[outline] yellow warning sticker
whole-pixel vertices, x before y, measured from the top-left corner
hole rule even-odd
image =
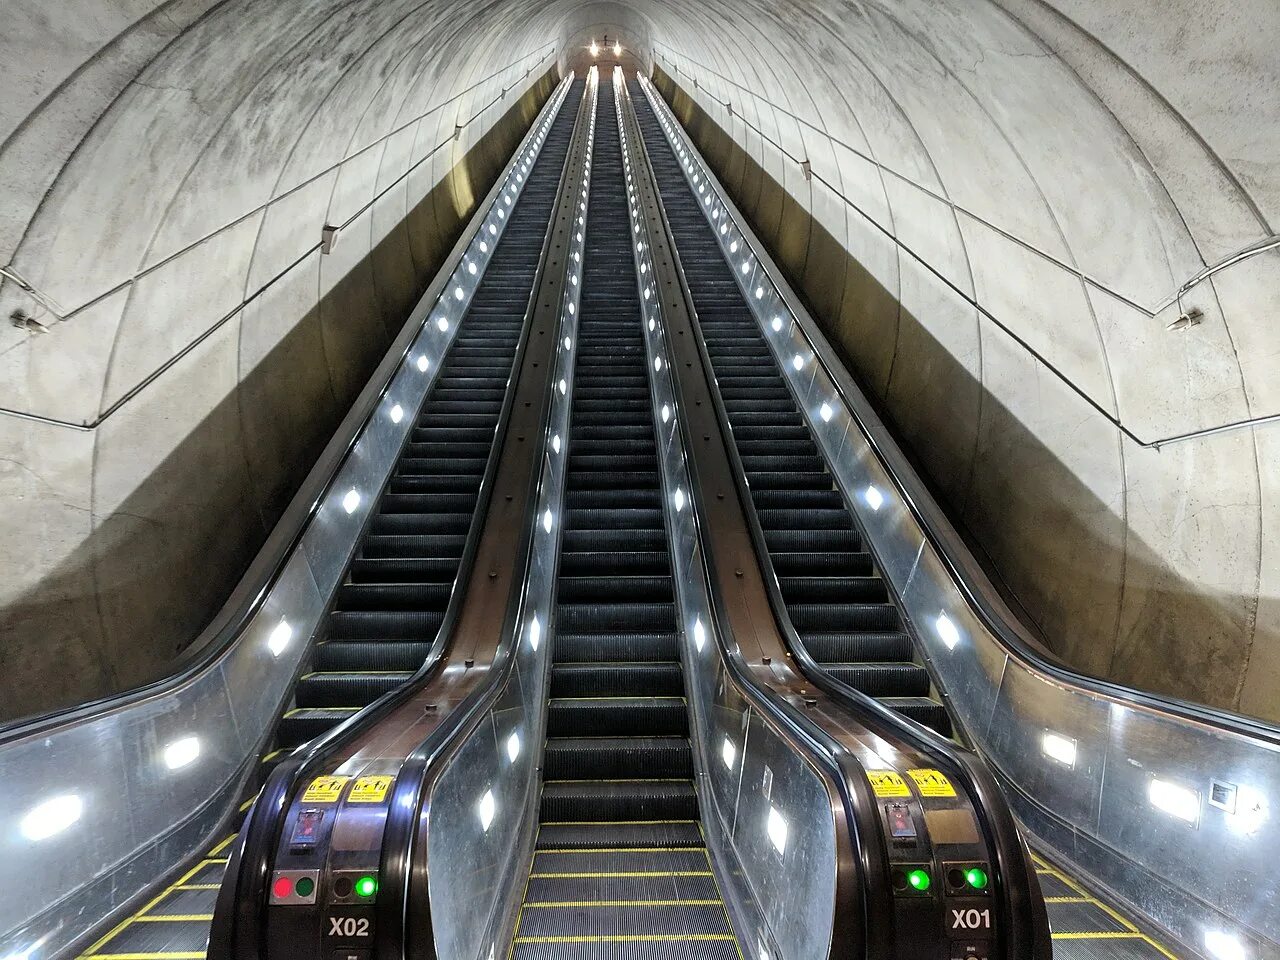
[[[347,776],[321,776],[313,780],[303,795],[302,802],[307,803],[332,803],[337,801],[346,783],[351,779]]]
[[[379,803],[385,799],[389,789],[394,780],[393,776],[379,775],[381,776],[364,776],[356,779],[347,798],[347,803]]]
[[[908,776],[914,781],[922,797],[955,797],[956,793],[949,780],[939,771],[932,769],[916,769],[907,771]]]
[[[894,771],[888,770],[867,770],[866,775],[877,797],[888,798],[910,797],[911,793],[909,787],[900,775]]]

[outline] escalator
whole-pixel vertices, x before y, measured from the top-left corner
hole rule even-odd
[[[462,561],[485,516],[478,506],[484,479],[501,446],[499,428],[572,133],[584,87],[580,81],[572,86],[531,167],[516,174],[526,180],[516,200],[502,196],[509,217],[436,379],[417,412],[395,410],[392,417],[415,416],[415,424],[371,515],[328,614],[321,621],[309,666],[296,681],[293,707],[284,713],[253,784],[261,783],[275,761],[297,746],[318,737],[412,678],[432,649],[458,585],[467,581]],[[151,890],[147,903],[81,954],[99,960],[128,960],[139,956],[191,960],[204,957],[216,898],[233,833],[181,870],[174,883]],[[425,359],[409,360],[426,373]]]
[[[775,578],[785,612],[801,650],[827,676],[946,737],[953,736],[952,720],[938,693],[825,459],[741,290],[711,226],[701,207],[710,203],[710,191],[693,192],[649,102],[634,79],[629,89],[710,365],[763,544],[759,558],[767,578]],[[1037,856],[1035,869],[1044,888],[1058,957],[1142,960],[1173,956],[1148,933],[1063,872]],[[798,371],[806,358],[795,356]]]
[[[520,959],[609,957],[625,960],[741,957],[701,832],[678,642],[678,631],[635,272],[631,258],[622,163],[611,83],[601,84],[587,230],[590,254],[585,265],[568,448],[564,526],[552,629],[550,697],[537,839],[510,956]]]

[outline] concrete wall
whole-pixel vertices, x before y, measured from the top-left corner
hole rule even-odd
[[[56,5],[7,2],[0,58],[35,66],[0,103],[0,260],[57,305],[61,320],[10,281],[0,288],[0,311],[36,314],[46,334],[0,326],[0,678],[0,719],[105,695],[155,677],[217,609],[274,522],[557,79],[555,38],[524,31],[511,4],[472,5],[463,19],[450,3],[232,0],[226,3],[138,0]],[[317,249],[325,223],[346,224],[332,256]]]
[[[1194,287],[1184,299],[1205,321],[1187,331],[1166,331],[1172,293],[1196,272],[1274,231],[1280,201],[1275,4],[1260,0],[1212,9],[1183,0],[805,0],[637,0],[631,3],[408,0],[82,0],[56,8],[36,0],[6,0],[2,53],[12,80],[0,106],[0,256],[69,318],[41,315],[49,334],[0,328],[0,672],[7,716],[110,691],[155,674],[218,604],[432,268],[443,236],[484,186],[457,164],[548,66],[580,61],[585,40],[607,30],[668,77],[671,97],[934,484],[1056,649],[1085,670],[1280,720],[1280,536],[1273,518],[1280,493],[1280,426],[1259,426],[1153,447],[1159,439],[1279,412],[1280,251],[1249,259]],[[333,257],[314,252],[322,223],[354,218]],[[45,309],[10,281],[0,286],[2,312]]]

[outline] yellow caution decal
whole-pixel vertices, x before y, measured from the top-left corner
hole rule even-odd
[[[951,783],[940,771],[932,769],[916,769],[907,771],[908,776],[914,781],[922,797],[955,797],[956,793]]]
[[[314,779],[308,787],[302,798],[302,803],[333,803],[337,801],[345,785],[351,778],[347,776],[322,776]]]
[[[867,770],[866,775],[877,797],[886,798],[905,798],[911,796],[910,788],[897,772],[889,770]]]
[[[384,801],[395,777],[386,775],[360,777],[356,779],[347,798],[347,803],[378,803]]]

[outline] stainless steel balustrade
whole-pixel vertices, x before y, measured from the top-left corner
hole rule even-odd
[[[0,956],[8,960],[36,960],[56,956],[209,843],[211,835],[234,809],[272,726],[289,697],[296,674],[377,497],[411,429],[506,224],[506,211],[515,201],[574,78],[563,79],[449,256],[454,269],[438,274],[258,556],[217,617],[196,642],[184,668],[170,678],[102,702],[11,726],[0,733],[0,817]]]
[[[540,760],[546,725],[546,695],[550,665],[550,644],[561,531],[579,304],[586,256],[585,233],[598,85],[594,67],[589,75],[582,116],[590,117],[575,225],[567,258],[569,283],[565,285],[560,311],[553,393],[545,436],[529,567],[526,572],[517,635],[503,639],[504,645],[516,644],[514,666],[501,694],[439,777],[426,804],[428,881],[435,955],[446,960],[484,960],[499,955],[511,937],[503,928],[512,893],[510,865],[525,864],[536,821],[536,805],[540,784]]]
[[[760,960],[809,960],[827,956],[832,939],[837,880],[837,838],[831,796],[823,777],[763,713],[749,702],[729,673],[704,564],[696,505],[681,435],[675,383],[671,374],[647,222],[637,202],[622,106],[625,95],[621,90],[615,100],[627,184],[637,281],[640,288],[653,409],[656,413],[657,445],[681,639],[681,652],[702,815],[712,855],[732,850],[732,862],[723,865],[721,881],[742,888],[734,900],[759,911],[758,922],[738,932]]]
[[[966,737],[998,771],[1015,810],[1041,846],[1213,960],[1255,960],[1280,956],[1280,879],[1273,862],[1280,845],[1280,825],[1273,809],[1280,791],[1280,731],[1269,725],[1078,675],[1046,655],[1001,600],[834,352],[648,79],[640,82],[733,269],[741,289],[825,454],[833,476],[858,518],[885,579],[896,596],[928,666]]]

